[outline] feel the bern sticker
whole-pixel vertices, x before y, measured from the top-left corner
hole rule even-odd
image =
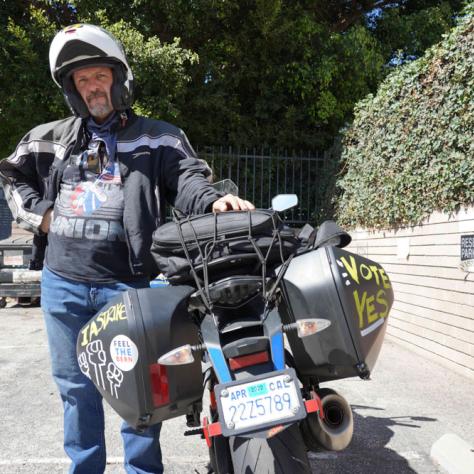
[[[138,360],[138,350],[135,344],[128,336],[124,335],[116,335],[112,340],[110,346],[110,352],[112,359],[117,367],[124,371],[128,371],[132,370],[135,366]]]

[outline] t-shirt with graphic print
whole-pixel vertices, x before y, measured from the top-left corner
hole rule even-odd
[[[79,155],[72,157],[64,172],[58,196],[55,203],[49,232],[45,263],[50,270],[64,277],[79,281],[104,283],[134,280],[129,263],[129,253],[125,238],[123,223],[124,198],[122,184],[117,160],[109,158],[105,141],[93,135],[87,150]]]

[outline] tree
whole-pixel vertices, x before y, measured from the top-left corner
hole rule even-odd
[[[243,143],[256,146],[275,144],[290,147],[320,148],[336,132],[341,123],[350,113],[353,102],[350,96],[362,97],[375,87],[379,78],[383,59],[378,52],[378,47],[370,32],[362,27],[356,28],[344,35],[333,34],[328,26],[321,24],[312,11],[301,2],[265,1],[230,1],[200,0],[194,2],[165,0],[158,3],[144,1],[134,2],[134,17],[142,29],[168,40],[176,36],[180,37],[184,46],[198,53],[200,60],[192,69],[192,82],[179,106],[183,125],[196,143]],[[154,11],[150,8],[152,4],[157,7]]]
[[[21,136],[33,126],[43,122],[56,119],[67,114],[67,109],[59,92],[51,80],[47,63],[49,43],[55,33],[56,29],[38,9],[31,8],[17,17],[18,24],[11,18],[2,18],[4,25],[0,32],[0,67],[1,73],[0,96],[0,150],[2,158],[11,153]]]
[[[337,198],[338,217],[341,222],[353,226],[357,225],[370,228],[415,225],[435,210],[451,212],[462,206],[474,203],[474,170],[472,164],[474,145],[472,138],[474,127],[474,63],[472,53],[474,49],[474,2],[470,12],[457,27],[438,44],[432,47],[420,58],[397,69],[381,84],[376,95],[357,103],[354,122],[345,134],[342,155],[342,171],[337,182],[340,194]]]
[[[3,125],[0,135],[0,151],[10,150],[21,134],[34,124],[55,118],[67,113],[59,92],[48,78],[47,53],[50,39],[59,28],[78,21],[87,21],[108,27],[125,43],[137,81],[137,111],[177,123],[187,131],[193,143],[283,147],[290,149],[326,148],[344,125],[351,121],[354,104],[375,89],[390,69],[389,64],[397,64],[420,54],[451,27],[462,0],[403,0],[398,2],[338,0],[78,0],[71,1],[47,0],[5,0],[0,23],[0,64],[2,73],[0,88],[0,115]]]
[[[443,1],[414,0],[410,1],[397,2],[374,16],[372,28],[377,39],[381,44],[385,58],[395,60],[396,64],[420,57],[427,48],[441,40],[443,34],[448,32],[454,26],[457,14],[462,10],[464,4],[462,0]]]
[[[277,146],[291,148],[324,148],[331,142],[338,131],[352,116],[353,104],[375,89],[388,71],[387,65],[394,56],[408,58],[420,54],[452,26],[454,14],[461,8],[461,0],[404,0],[397,2],[385,0],[362,1],[336,0],[204,0],[135,0],[131,2],[108,0],[100,3],[113,22],[126,15],[135,27],[145,35],[156,35],[164,44],[179,36],[182,46],[197,53],[200,61],[191,68],[192,81],[177,105],[181,125],[187,129],[193,142],[204,144],[215,143],[244,144],[248,146]],[[90,0],[76,0],[78,10],[94,10],[94,2]]]

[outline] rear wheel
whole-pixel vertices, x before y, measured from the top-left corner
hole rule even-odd
[[[232,461],[229,446],[229,439],[221,435],[218,435],[210,438],[211,442],[209,449],[210,464],[208,474],[212,473],[215,474],[233,474]],[[212,422],[218,421],[218,417],[217,410],[211,405],[209,408]]]
[[[209,449],[210,463],[211,468],[209,472],[216,474],[233,474],[232,462],[229,447],[229,440],[221,435],[210,438],[212,439],[212,444]]]
[[[232,459],[235,474],[310,474],[310,468],[305,445],[302,439],[299,429],[297,425],[292,425],[277,435],[268,439],[256,438],[248,439],[239,437],[229,438],[229,443]]]

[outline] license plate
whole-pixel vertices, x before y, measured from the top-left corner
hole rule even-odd
[[[23,255],[7,255],[6,251],[3,260],[3,262],[5,266],[22,266],[24,263]]]
[[[277,425],[289,423],[302,419],[306,413],[294,369],[287,369],[283,371],[274,372],[250,379],[244,382],[233,382],[216,386],[215,390],[218,402],[222,431],[224,435],[229,436]]]

